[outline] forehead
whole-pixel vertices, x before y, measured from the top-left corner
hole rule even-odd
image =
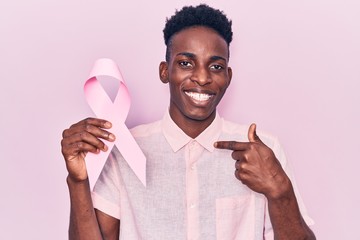
[[[175,56],[179,53],[183,52],[187,52],[202,56],[220,56],[226,59],[228,58],[228,45],[223,37],[214,30],[210,28],[201,26],[195,26],[182,30],[174,35],[171,40],[170,48],[171,56]]]

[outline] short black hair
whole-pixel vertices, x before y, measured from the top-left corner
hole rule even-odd
[[[171,46],[171,40],[173,35],[179,32],[184,29],[196,26],[203,26],[208,27],[214,30],[226,41],[229,47],[232,40],[233,35],[232,28],[232,21],[228,19],[226,15],[221,11],[217,9],[212,8],[205,4],[201,4],[197,6],[187,6],[183,7],[180,11],[176,10],[175,14],[171,17],[166,19],[165,29],[163,29],[164,39],[166,47],[166,61],[169,61],[170,55],[169,47]]]

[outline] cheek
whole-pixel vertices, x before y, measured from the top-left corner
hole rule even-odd
[[[229,80],[225,80],[221,79],[219,80],[214,82],[219,91],[220,92],[224,93],[228,87],[229,85]]]
[[[180,101],[179,101],[181,97],[182,92],[181,89],[182,89],[181,87],[181,83],[172,81],[173,82],[169,82],[169,86],[170,94],[171,99],[178,101],[176,102],[182,102]]]

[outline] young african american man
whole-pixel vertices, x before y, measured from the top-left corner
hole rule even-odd
[[[202,4],[195,7],[185,7],[167,20],[164,31],[164,36],[166,47],[166,61],[160,62],[159,75],[162,82],[169,85],[170,95],[170,105],[162,120],[132,128],[131,132],[147,158],[147,187],[143,186],[127,164],[116,147],[112,150],[93,191],[89,187],[85,158],[87,152],[109,151],[105,141],[114,141],[115,137],[111,132],[112,123],[102,119],[88,118],[73,125],[63,132],[62,150],[68,172],[67,181],[70,193],[71,207],[69,233],[69,239],[124,239],[128,240],[179,239],[217,239],[226,240],[241,239],[245,240],[276,239],[280,240],[316,239],[309,226],[313,221],[308,217],[293,179],[281,146],[274,137],[264,134],[256,134],[256,125],[244,126],[221,119],[216,109],[231,82],[232,70],[229,66],[229,45],[232,39],[231,23],[223,12]]]

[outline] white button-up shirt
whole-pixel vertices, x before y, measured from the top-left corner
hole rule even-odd
[[[147,158],[146,172],[147,176],[147,187],[143,186],[116,148],[112,151],[92,194],[94,207],[113,217],[120,219],[120,239],[132,240],[134,239],[155,240],[207,239],[229,240],[238,239],[253,240],[273,239],[273,233],[271,224],[268,214],[266,197],[253,191],[234,177],[235,162],[231,157],[231,150],[215,149],[213,145],[215,141],[222,140],[248,141],[247,136],[248,126],[243,126],[226,121],[217,115],[211,125],[195,139],[189,138],[172,120],[168,112],[162,120],[149,124],[138,126],[131,130],[133,135]],[[272,149],[285,170],[292,181],[296,196],[303,216],[306,222],[310,225],[314,222],[308,217],[284,154],[276,138],[259,132],[258,134],[264,143]]]

